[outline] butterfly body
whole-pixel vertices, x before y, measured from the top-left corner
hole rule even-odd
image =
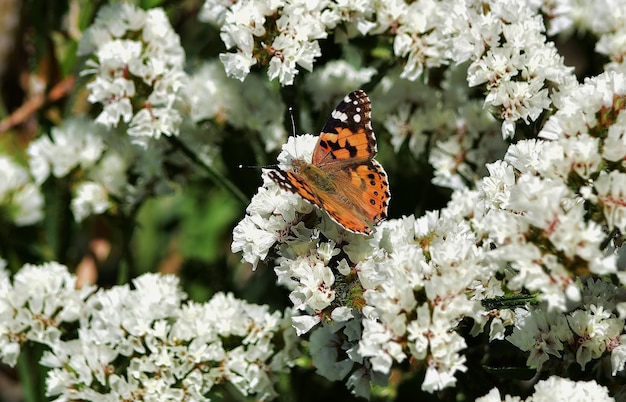
[[[326,211],[331,218],[346,229],[355,233],[370,234],[373,226],[386,218],[390,195],[386,173],[380,164],[373,159],[376,153],[376,140],[371,125],[371,104],[364,91],[356,91],[347,95],[331,114],[319,137],[310,162],[300,158],[293,159],[289,169],[278,168],[269,172],[269,177],[283,189],[297,194]]]

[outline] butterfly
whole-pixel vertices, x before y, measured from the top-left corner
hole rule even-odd
[[[371,124],[371,102],[364,91],[358,90],[345,96],[333,111],[321,132],[313,152],[311,162],[301,159],[294,159],[290,168],[275,167],[267,174],[282,189],[297,194],[326,212],[337,223],[347,230],[355,233],[370,234],[374,225],[386,219],[389,201],[391,197],[387,175],[380,163],[373,159],[377,151],[376,139]]]

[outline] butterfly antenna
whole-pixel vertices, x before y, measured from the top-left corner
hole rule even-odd
[[[278,164],[266,165],[262,166],[254,165],[243,165],[241,164],[237,166],[240,169],[276,169],[280,166]]]
[[[295,138],[296,133],[296,129],[294,116],[293,107],[290,106],[288,109],[291,123],[292,131],[292,136],[294,136]]]

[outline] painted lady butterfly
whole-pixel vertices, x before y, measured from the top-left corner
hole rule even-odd
[[[373,159],[377,151],[376,139],[371,124],[371,104],[366,92],[360,90],[347,94],[331,114],[320,135],[314,150],[311,162],[295,158],[290,169],[275,168],[269,172],[269,177],[283,189],[297,194],[327,212],[334,221],[352,233],[371,234],[373,226],[386,219],[388,206],[391,197],[386,172],[378,162]]]

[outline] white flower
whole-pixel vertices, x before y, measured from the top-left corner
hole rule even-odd
[[[51,172],[57,179],[66,176],[70,171],[79,166],[85,169],[92,167],[100,157],[106,147],[103,141],[103,130],[85,119],[67,119],[62,127],[53,127],[50,134],[50,138],[42,136],[30,144],[27,150],[31,172],[36,180],[37,184],[41,184],[48,178]]]
[[[43,211],[44,203],[44,199],[39,187],[32,183],[28,183],[19,189],[14,195],[12,200],[17,210],[14,217],[14,221],[16,225],[21,226],[32,225],[42,220],[44,216]]]
[[[133,5],[125,3],[108,5],[100,10],[95,22],[86,32],[78,48],[81,55],[94,55],[86,64],[87,68],[82,71],[80,75],[94,75],[93,80],[86,85],[90,92],[88,99],[91,103],[102,103],[103,109],[95,121],[108,127],[117,127],[120,120],[130,124],[129,134],[135,136],[147,136],[157,138],[161,135],[177,135],[182,118],[174,106],[175,102],[180,99],[180,89],[186,85],[187,77],[183,70],[185,58],[179,38],[170,25],[162,9],[156,8],[146,11],[140,9]],[[148,87],[139,94],[136,89],[137,85]]]
[[[76,277],[69,274],[66,267],[56,263],[48,263],[41,266],[25,265],[11,281],[0,269],[0,347],[0,359],[14,366],[20,351],[20,343],[35,342],[48,347],[40,363],[50,368],[46,378],[47,395],[65,399],[111,400],[132,399],[139,391],[153,400],[178,400],[190,394],[203,401],[215,384],[229,382],[245,395],[256,395],[260,400],[275,397],[274,375],[290,366],[297,355],[293,342],[294,334],[288,326],[290,311],[270,313],[268,307],[255,305],[236,299],[230,294],[217,293],[208,303],[182,304],[187,295],[180,291],[178,278],[170,275],[146,274],[134,279],[132,291],[127,285],[97,291],[91,286],[75,289]],[[77,330],[67,332],[62,323],[77,325]],[[242,339],[238,344],[223,342],[232,338]],[[281,337],[279,347],[273,340]]]
[[[283,122],[284,118],[285,106],[280,100],[278,92],[268,84],[266,80],[255,75],[248,76],[244,84],[228,79],[222,66],[215,62],[210,62],[204,64],[191,75],[189,85],[184,89],[186,99],[191,109],[190,113],[193,120],[199,122],[209,119],[214,119],[220,125],[229,124],[237,128],[254,130],[258,132],[265,144],[265,150],[270,151],[278,149],[285,142],[286,134]]]
[[[567,402],[575,401],[580,402],[591,400],[601,402],[611,402],[615,400],[609,396],[609,392],[607,388],[598,384],[594,381],[574,381],[564,378],[553,376],[546,380],[540,381],[535,385],[535,391],[532,397],[532,401],[544,401]]]
[[[607,174],[601,174],[594,183],[594,187],[597,192],[597,197],[598,203],[603,209],[604,214],[610,229],[617,227],[621,231],[626,231],[626,206],[622,201],[626,195],[626,174],[614,170]]]
[[[609,344],[609,348],[611,352],[612,375],[615,376],[618,372],[623,371],[626,364],[626,335],[620,335],[617,339],[613,339]]]
[[[207,1],[200,16],[201,20],[219,24],[221,31],[220,36],[227,49],[234,51],[220,54],[220,59],[224,65],[227,74],[242,81],[249,75],[251,66],[261,62],[268,67],[267,74],[271,81],[277,77],[281,85],[292,85],[295,77],[299,73],[298,66],[312,72],[314,62],[321,54],[319,40],[324,38],[343,21],[348,25],[348,35],[364,35],[377,25],[371,18],[375,7],[370,1],[360,2],[288,1],[237,1],[230,5]]]
[[[541,367],[549,358],[549,354],[560,358],[563,348],[563,339],[558,335],[569,333],[566,318],[558,313],[547,313],[538,309],[534,309],[530,312],[522,309],[516,309],[516,315],[515,326],[512,334],[506,337],[507,340],[522,350],[531,352],[527,360],[527,365]]]
[[[59,326],[64,322],[74,322],[83,314],[84,300],[95,289],[90,286],[84,286],[81,290],[75,287],[76,278],[68,273],[67,268],[57,263],[47,263],[40,266],[27,264],[14,276],[12,285],[6,282],[2,286],[4,291],[0,299],[0,315],[1,319],[0,334],[0,357],[6,364],[14,365],[19,351],[17,340],[22,339],[19,343],[23,343],[27,339],[53,346],[59,345],[61,333]]]
[[[108,194],[106,190],[101,184],[87,181],[80,183],[76,190],[76,194],[71,203],[71,208],[74,218],[78,222],[80,222],[90,215],[95,214],[101,214],[108,210],[112,205],[108,197]]]
[[[616,339],[620,334],[624,327],[624,321],[616,318],[611,318],[611,313],[602,308],[592,304],[587,311],[577,310],[573,312],[567,317],[569,326],[579,339],[576,352],[576,359],[580,366],[584,370],[587,363],[592,359],[597,359],[605,352],[607,344],[609,344],[611,339]]]
[[[574,381],[564,378],[552,376],[545,380],[539,381],[535,386],[535,392],[525,401],[530,402],[552,401],[557,402],[568,402],[572,401],[579,402],[589,401],[591,400],[601,402],[614,402],[613,398],[609,396],[609,392],[607,388],[598,384],[594,381]],[[520,402],[524,400],[517,396],[506,395],[503,399],[497,388],[493,388],[487,395],[476,399],[477,402],[498,402],[502,401],[511,402]]]

